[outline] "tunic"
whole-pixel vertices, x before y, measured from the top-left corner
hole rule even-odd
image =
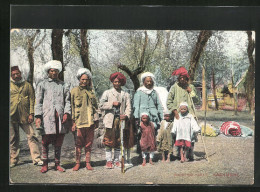
[[[147,126],[141,122],[140,125],[142,134],[141,135],[140,143],[141,151],[146,152],[152,152],[156,150],[155,133],[155,131],[154,124],[151,122],[150,121],[148,126]]]
[[[175,117],[174,122],[172,133],[176,134],[176,140],[185,140],[191,142],[193,134],[196,132],[197,132],[201,129],[200,128],[197,123],[193,116],[189,112],[187,115],[183,116],[180,114],[179,115],[180,117],[178,121]]]
[[[36,116],[42,116],[43,119],[42,124],[43,122],[44,133],[42,134],[56,134],[55,113],[55,111],[57,111],[59,118],[59,133],[67,133],[68,131],[61,122],[65,113],[71,114],[70,93],[69,89],[69,85],[59,80],[54,80],[50,78],[46,79],[45,79],[38,84],[36,91],[35,117]]]
[[[170,151],[168,152],[172,153],[173,147],[173,138],[171,133],[173,126],[173,122],[168,122],[165,120],[163,120],[160,127],[157,138],[158,142],[159,142],[158,149],[159,152],[164,151]]]
[[[84,88],[85,87],[78,86],[74,87],[71,91],[71,102],[72,118],[75,122],[77,128],[89,127],[94,124],[94,121],[97,121],[99,118],[97,111],[98,106],[97,104],[97,100],[95,94],[93,90]]]
[[[149,93],[143,91],[139,88],[135,94],[134,96],[133,109],[133,113],[134,117],[139,119],[141,114],[145,112],[149,114],[150,121],[154,122],[156,125],[160,124],[160,122],[163,118],[163,109],[158,96],[155,90],[153,90]]]
[[[121,140],[120,139],[120,127],[121,129],[119,117],[121,115],[125,115],[128,117],[125,121],[125,128],[123,132],[124,146],[126,148],[130,148],[134,146],[134,128],[132,123],[131,112],[132,111],[131,104],[130,94],[122,90],[119,93],[116,89],[112,88],[113,89],[107,90],[105,91],[101,97],[99,106],[100,110],[104,112],[104,115],[103,122],[106,128],[106,131],[104,137],[103,143],[107,146],[115,148],[119,148]],[[118,108],[117,108],[113,106],[113,102],[117,102],[116,101],[121,103],[120,107]]]
[[[189,85],[192,91],[191,92],[189,97],[189,93],[184,89],[178,85],[178,82],[176,82],[171,88],[169,92],[169,94],[167,100],[167,106],[168,110],[172,111],[176,109],[176,110],[178,109],[181,102],[187,102],[188,104],[188,108],[189,112],[195,115],[194,108],[193,110],[191,99],[192,98],[195,103],[199,101],[199,97],[196,95],[196,91],[194,85],[190,84]]]
[[[30,114],[34,114],[34,102],[35,100],[34,91],[31,85],[27,81],[23,81],[19,83],[14,83],[11,79],[10,86],[10,114],[12,122],[24,124],[28,124],[28,118]]]

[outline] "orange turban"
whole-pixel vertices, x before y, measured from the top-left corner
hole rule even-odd
[[[112,82],[117,78],[120,82],[122,87],[123,86],[126,84],[126,78],[123,74],[119,72],[114,72],[116,73],[111,74],[109,80],[110,78],[111,83]]]

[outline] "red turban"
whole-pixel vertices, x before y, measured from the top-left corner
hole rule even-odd
[[[122,73],[118,72],[111,74],[109,80],[110,78],[111,83],[112,82],[117,78],[120,82],[122,87],[123,86],[124,86],[126,82],[126,78]]]
[[[11,72],[16,70],[20,71],[18,66],[15,66],[11,67]]]
[[[187,71],[184,67],[180,67],[180,68],[174,71],[173,70],[172,76],[176,75],[183,76],[187,76],[185,77],[189,78],[189,75]]]

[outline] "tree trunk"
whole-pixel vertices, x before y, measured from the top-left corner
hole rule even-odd
[[[197,42],[191,56],[190,62],[189,73],[190,77],[189,81],[191,84],[194,80],[195,72],[198,66],[199,61],[201,54],[202,54],[208,40],[212,35],[212,31],[204,30],[202,30],[199,35],[198,38]]]
[[[216,93],[216,89],[215,78],[214,68],[212,71],[212,81],[213,89],[213,93],[215,104],[215,109],[218,110],[219,110],[219,106]]]
[[[91,72],[91,67],[89,59],[89,45],[87,39],[87,30],[85,29],[81,29],[80,32],[81,45],[80,49],[80,53],[84,68],[86,68],[90,70]]]
[[[120,63],[116,66],[120,69],[124,71],[128,74],[134,85],[134,90],[136,91],[140,86],[140,82],[138,78],[138,75],[142,73],[145,69],[145,54],[148,42],[148,38],[147,31],[145,31],[145,38],[142,50],[140,61],[137,68],[131,71],[127,66],[123,65]]]
[[[206,75],[205,77],[206,73],[205,67],[203,64],[202,68],[203,66],[202,71],[202,103],[201,110],[207,110],[207,98],[206,98],[207,96],[206,91],[207,93],[206,82]]]
[[[61,62],[62,64],[62,70],[59,75],[59,79],[63,81],[64,81],[64,71],[65,69],[63,61],[63,45],[62,41],[63,37],[63,33],[64,33],[63,29],[53,29],[52,32],[51,39],[52,37],[52,42],[51,46],[52,52],[53,60],[57,60]]]
[[[254,109],[255,103],[254,98],[255,98],[254,94],[255,84],[255,62],[253,57],[253,53],[255,48],[255,42],[252,38],[252,31],[247,31],[248,39],[248,46],[247,51],[250,65],[249,66],[244,85],[246,92],[247,99],[249,106],[251,114],[252,113],[254,113]]]
[[[34,50],[35,52],[34,44],[33,46],[36,37],[40,32],[40,30],[36,30],[35,34],[32,35],[34,36],[29,37],[27,43],[28,43],[27,50],[27,54],[29,62],[30,69],[28,77],[28,82],[33,86],[34,70]]]

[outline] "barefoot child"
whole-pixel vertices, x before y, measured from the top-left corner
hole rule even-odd
[[[150,160],[149,161],[150,164],[153,165],[152,159],[154,155],[154,151],[156,150],[155,137],[155,131],[154,124],[151,122],[147,113],[142,113],[141,116],[141,120],[140,124],[141,134],[140,145],[142,153],[143,161],[142,166],[145,166],[146,164],[146,158],[149,153]]]
[[[177,120],[175,117],[174,122],[172,133],[176,134],[176,139],[175,146],[179,147],[180,149],[181,159],[181,163],[188,160],[186,158],[186,154],[187,150],[191,147],[191,139],[194,133],[195,135],[200,129],[200,128],[197,123],[193,116],[193,115],[190,114],[188,110],[188,105],[186,102],[182,102],[181,104],[180,102],[179,111],[180,111],[179,116],[180,118]]]
[[[158,152],[161,152],[162,154],[162,161],[165,162],[165,157],[167,153],[167,158],[166,162],[170,162],[170,154],[172,153],[173,149],[173,140],[171,130],[172,132],[173,125],[173,121],[172,114],[170,111],[166,111],[164,114],[164,120],[161,121],[161,125],[158,133],[157,140],[159,142],[158,147]]]

